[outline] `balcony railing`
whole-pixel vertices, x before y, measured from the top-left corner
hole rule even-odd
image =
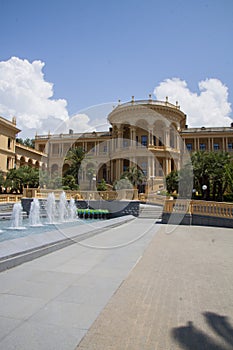
[[[129,102],[123,103],[116,106],[117,109],[122,108],[134,105],[146,105],[150,104],[150,105],[167,106],[175,109],[179,109],[181,108],[177,105],[175,105],[167,101],[161,101],[149,99],[150,100],[133,100]]]

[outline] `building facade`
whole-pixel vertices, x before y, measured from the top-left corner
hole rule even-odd
[[[85,152],[85,157],[81,165],[79,177],[80,188],[84,190],[88,189],[90,181],[88,174],[91,167],[94,175],[93,179],[98,182],[104,179],[110,184],[120,180],[122,173],[128,169],[136,166],[142,170],[145,176],[147,188],[152,191],[156,191],[164,187],[166,175],[175,169],[179,169],[189,156],[190,152],[199,150],[214,151],[224,151],[233,152],[233,124],[228,127],[196,128],[189,128],[186,123],[186,115],[182,112],[178,103],[172,105],[166,97],[166,101],[154,101],[149,94],[149,99],[137,101],[132,97],[131,101],[124,103],[119,102],[107,117],[110,126],[109,130],[98,132],[77,133],[70,129],[68,133],[41,135],[35,135],[35,149],[16,143],[16,136],[20,131],[16,126],[16,121],[14,117],[12,122],[0,117],[0,170],[6,173],[10,169],[26,165],[42,169],[48,169],[51,176],[55,175],[62,176],[69,166],[65,156],[71,147],[81,147]]]
[[[218,128],[189,128],[186,124],[186,115],[180,110],[180,106],[169,103],[167,98],[163,101],[153,101],[150,95],[148,100],[135,101],[133,97],[131,101],[126,103],[118,103],[107,117],[111,127],[105,132],[74,133],[72,129],[68,134],[35,136],[35,146],[37,150],[48,154],[48,169],[51,174],[57,173],[62,176],[69,165],[65,159],[68,150],[72,147],[81,147],[87,152],[80,171],[80,183],[83,189],[87,189],[89,181],[87,176],[89,167],[95,169],[95,179],[99,182],[103,177],[110,185],[119,180],[122,173],[129,168],[136,166],[142,170],[147,180],[148,189],[156,191],[164,186],[165,176],[175,169],[179,169],[189,156],[190,152],[199,150],[216,151],[220,150],[232,152],[233,148],[233,126]]]
[[[15,152],[16,140],[16,136],[20,130],[16,127],[16,121],[14,117],[12,121],[9,121],[1,117],[0,118],[0,169],[5,175],[9,169],[14,168],[15,162]]]
[[[16,120],[14,117],[11,122],[4,118],[0,117],[0,170],[5,175],[10,169],[17,168],[24,165],[36,168],[47,169],[47,155],[37,150],[23,145],[17,142],[16,141],[18,133],[21,131],[16,125]]]

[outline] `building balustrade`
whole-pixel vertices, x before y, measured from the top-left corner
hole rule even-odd
[[[0,197],[0,202],[3,203],[7,202],[8,203],[15,203],[20,201],[23,196],[21,195],[5,194],[1,194]]]
[[[200,215],[225,218],[233,219],[233,203],[207,201],[187,200],[178,199],[176,200],[166,200],[164,206],[164,212],[169,214],[174,213],[185,213],[193,215]]]

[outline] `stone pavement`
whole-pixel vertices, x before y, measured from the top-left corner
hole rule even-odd
[[[127,223],[107,229],[103,227],[103,232],[97,234],[82,241],[0,273],[0,349],[7,350],[73,350],[83,337],[122,282],[129,274],[141,256],[159,227],[153,220],[135,219]],[[74,237],[81,228],[77,227]],[[28,241],[24,238],[24,246]]]
[[[163,225],[155,236],[141,259],[108,303],[78,346],[76,350],[174,350],[178,349],[195,350],[226,350],[233,349],[233,233],[231,229],[227,229],[208,227],[193,227],[181,226],[173,228]]]

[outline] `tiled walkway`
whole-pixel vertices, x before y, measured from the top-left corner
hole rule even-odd
[[[112,228],[80,242],[34,260],[0,273],[0,349],[9,350],[74,350],[80,341],[122,282],[128,275],[148,245],[159,226],[154,224],[154,220],[135,219],[118,227]]]
[[[117,227],[112,228],[83,241],[11,269],[0,273],[0,349],[9,350],[92,350],[175,350],[179,349],[190,350],[228,350],[233,348],[233,233],[231,229],[178,226],[173,231],[171,226],[155,224],[153,219],[136,219]]]
[[[129,350],[174,350],[178,349],[197,350],[226,350],[233,349],[233,233],[231,229],[179,226],[170,234],[166,234],[167,226],[162,226],[158,234],[153,239],[140,261],[128,277],[122,284],[90,329],[76,350]]]

